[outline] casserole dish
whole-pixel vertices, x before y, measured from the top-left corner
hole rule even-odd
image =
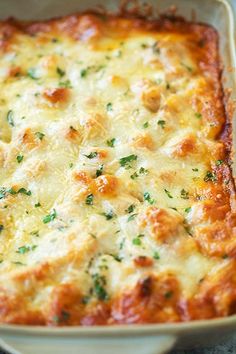
[[[224,61],[224,68],[232,67],[234,56],[232,39],[233,28],[232,15],[226,2],[217,2],[214,8],[214,14],[212,11],[213,2],[208,2],[205,4],[199,1],[194,3],[196,12],[197,18],[203,22],[209,22],[217,28],[219,33],[224,35],[224,38],[230,38],[229,42],[225,43],[221,40],[221,53],[224,52],[224,56],[221,54]],[[157,337],[159,336],[148,337],[146,342],[144,338],[135,340],[140,351],[144,352],[155,352],[157,347],[160,352],[171,346],[174,339],[173,335],[174,329],[180,328],[188,334],[188,328],[195,328],[196,332],[201,330],[201,323],[196,323],[185,325],[170,325],[137,327],[128,327],[128,328],[118,327],[119,334],[122,335],[122,328],[125,334],[127,333],[127,338],[122,340],[123,345],[128,349],[128,344],[135,346],[134,339],[132,342],[128,339],[130,335],[145,333],[145,338],[148,332],[150,335],[156,333],[165,333],[168,327],[168,335]],[[97,348],[96,340],[102,343],[103,338],[102,333],[106,334],[111,333],[111,340],[105,340],[105,347],[103,351],[107,350],[109,352],[115,348],[116,342],[116,327],[110,329],[99,327],[92,330],[79,329],[77,336],[92,336],[91,341],[81,340],[80,349],[82,353],[85,350],[89,351],[89,346],[91,343],[91,350],[96,350],[93,348]],[[178,3],[180,14],[188,18],[193,5],[186,2],[182,3]],[[76,329],[70,330],[65,328],[65,331],[55,330],[49,331],[43,329],[37,332],[37,334],[42,333],[58,334],[67,333],[68,336],[76,334]],[[233,319],[228,319],[226,320],[211,321],[208,328],[210,332],[211,325],[215,323],[215,326],[222,326],[222,322],[224,324],[226,329],[228,321]],[[225,87],[229,87],[233,88],[234,83],[229,75],[227,76],[225,70]],[[70,352],[73,352],[73,344],[75,345],[74,350],[77,350],[75,340],[74,342],[71,337],[67,345],[67,350],[71,347]],[[57,7],[53,7],[49,17],[61,14],[57,3]],[[209,13],[210,8],[213,15],[211,21],[203,16]],[[204,9],[204,13],[200,17],[199,8],[201,4],[201,10]],[[35,329],[29,329],[28,334],[31,333],[33,334]],[[84,9],[83,7],[74,9],[72,11]],[[2,326],[2,331],[7,337],[7,334]],[[232,27],[230,28],[226,27],[227,22]],[[86,3],[86,7],[94,4]],[[231,42],[232,46],[228,48],[228,44]],[[96,332],[100,339],[96,339]],[[119,351],[123,347],[119,344]],[[32,13],[30,17],[36,17]],[[159,5],[161,10],[163,10],[160,3]],[[37,15],[43,16],[42,12]],[[40,343],[40,350],[42,350],[42,346]],[[13,331],[14,327],[12,325],[11,330]],[[62,341],[65,345],[66,340]],[[48,10],[46,14],[50,14]],[[83,343],[86,347],[82,347]],[[62,345],[60,345],[61,351],[62,349]],[[32,351],[36,352],[36,348]],[[23,352],[27,352],[26,348]],[[168,5],[165,1],[165,6]],[[208,323],[205,320],[203,323]],[[52,341],[51,344],[55,347]],[[183,4],[186,6],[182,8]],[[219,29],[219,22],[221,26]],[[56,13],[53,11],[59,11]],[[44,3],[41,4],[43,7]]]

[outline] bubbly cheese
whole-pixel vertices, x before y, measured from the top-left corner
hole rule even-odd
[[[187,300],[198,296],[200,282],[214,276],[230,263],[227,247],[221,252],[211,252],[211,239],[203,243],[203,233],[200,229],[221,221],[230,210],[230,195],[221,179],[220,171],[226,167],[224,145],[217,137],[224,124],[224,113],[218,86],[220,82],[207,57],[211,45],[206,33],[214,33],[207,26],[189,27],[189,31],[182,31],[174,24],[158,29],[149,28],[145,21],[139,26],[134,25],[136,20],[114,18],[103,20],[93,15],[82,15],[41,24],[27,24],[24,29],[2,23],[2,31],[8,25],[10,34],[6,41],[8,45],[1,48],[0,65],[0,187],[0,222],[1,226],[0,261],[0,281],[3,307],[8,309],[0,319],[6,323],[90,324],[88,319],[81,322],[81,310],[72,310],[68,303],[64,306],[60,289],[65,285],[65,297],[86,308],[87,317],[99,302],[108,304],[132,290],[144,277],[169,275],[178,281],[181,297]],[[4,295],[12,299],[24,299],[22,307],[9,309]],[[167,299],[175,292],[174,288],[163,293]],[[205,49],[199,45],[200,39],[205,40]],[[217,61],[217,53],[212,51],[212,60]],[[168,313],[164,321],[175,320]],[[108,322],[119,321],[114,314]],[[213,217],[209,204],[209,199],[215,212]],[[78,316],[70,323],[72,312]],[[217,213],[218,203],[223,214]],[[217,96],[220,103],[214,108]],[[166,312],[169,305],[163,305]]]

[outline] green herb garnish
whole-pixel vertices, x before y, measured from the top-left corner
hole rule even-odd
[[[42,141],[43,137],[44,139],[45,134],[41,132],[35,132],[36,137]]]
[[[202,118],[202,114],[197,112],[196,111],[195,116],[196,118],[201,119]]]
[[[207,171],[206,176],[205,174],[204,181],[206,182],[210,181],[214,182],[217,181],[217,178],[215,173],[210,171]]]
[[[92,152],[89,154],[88,155],[84,154],[84,156],[90,159],[91,159],[95,158],[98,154],[96,151],[94,152]]]
[[[164,189],[164,190],[168,197],[172,199],[173,197],[170,192],[166,189]]]
[[[216,166],[220,166],[223,162],[223,160],[217,160],[215,164]]]
[[[164,120],[158,120],[157,125],[158,123],[159,127],[160,125],[163,130],[165,127],[166,121]]]
[[[16,159],[18,163],[21,163],[24,157],[23,155],[17,155]]]
[[[103,171],[103,169],[104,165],[102,165],[104,164],[100,165],[98,169],[96,171],[96,177],[98,177],[102,175]]]
[[[106,290],[105,291],[106,280],[104,276],[101,276],[98,274],[91,275],[93,276],[92,277],[94,282],[94,292],[96,296],[98,299],[103,301],[108,300],[109,297]]]
[[[10,126],[11,125],[13,128],[14,124],[13,115],[13,111],[11,110],[9,110],[7,114],[7,120]]]
[[[144,200],[148,202],[150,204],[154,204],[155,202],[155,200],[151,198],[150,193],[149,192],[145,192],[143,196],[144,196]]]
[[[54,220],[57,216],[56,210],[54,209],[53,209],[50,214],[46,215],[43,219],[43,223],[46,224]]]
[[[38,80],[39,78],[36,74],[36,69],[34,68],[29,68],[27,72],[27,74],[30,78],[34,80]]]
[[[27,253],[27,252],[35,250],[37,247],[37,245],[27,246],[26,245],[24,246],[19,247],[17,251],[16,252],[16,253],[23,254]]]
[[[93,201],[94,197],[93,194],[89,194],[86,198],[85,203],[87,205],[93,205]]]
[[[71,88],[69,89],[73,88],[71,83],[70,80],[67,80],[63,82],[59,82],[59,86],[62,87],[67,88]]]
[[[182,189],[180,193],[181,198],[184,199],[189,199],[189,192],[188,192],[184,189]]]
[[[132,203],[125,211],[125,212],[130,213],[132,213],[134,211],[135,207],[134,203],[133,205]]]
[[[134,218],[139,214],[135,213],[137,214],[133,214],[128,217],[127,222],[129,222],[133,220],[134,220]]]
[[[188,207],[183,210],[187,213],[189,213],[191,211],[191,207]]]
[[[108,112],[113,110],[113,106],[111,102],[110,102],[106,105],[106,109]]]
[[[169,291],[164,294],[164,295],[166,299],[170,299],[173,295],[173,291]]]
[[[159,260],[160,258],[160,256],[158,252],[154,252],[153,257],[154,259]]]
[[[116,140],[117,139],[113,138],[109,140],[106,141],[108,142],[106,142],[108,146],[113,148]]]
[[[106,213],[102,213],[103,216],[105,216],[106,220],[111,220],[114,216],[115,218],[115,215],[111,209],[110,211]]]
[[[57,67],[56,71],[59,76],[62,77],[65,75],[65,71],[58,67]]]
[[[119,161],[119,162],[121,166],[127,168],[125,169],[131,168],[130,164],[129,163],[137,160],[137,155],[131,154],[133,155],[129,155],[125,157],[120,158]]]
[[[135,245],[140,246],[142,243],[141,238],[145,236],[142,234],[140,234],[132,240],[132,243]]]

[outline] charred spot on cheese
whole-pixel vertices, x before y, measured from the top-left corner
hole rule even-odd
[[[108,196],[112,196],[116,194],[118,186],[118,181],[117,177],[110,175],[108,175],[104,174],[95,179],[96,190],[101,194],[107,195]]]

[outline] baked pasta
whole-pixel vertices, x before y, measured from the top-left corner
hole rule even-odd
[[[230,164],[231,128],[225,114],[218,47],[218,35],[214,29],[206,25],[187,22],[182,19],[163,17],[158,20],[86,13],[48,21],[27,23],[10,20],[0,22],[0,238],[0,323],[60,326],[75,325],[100,325],[175,322],[228,316],[236,312],[236,230],[235,193]]]

